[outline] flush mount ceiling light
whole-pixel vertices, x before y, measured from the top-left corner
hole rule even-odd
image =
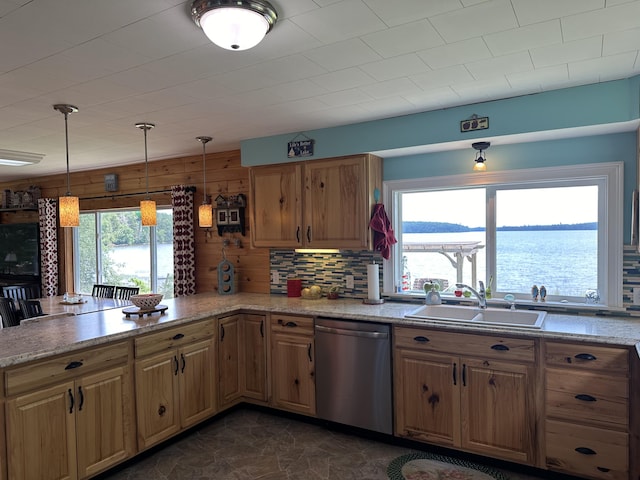
[[[68,115],[72,113],[78,112],[78,108],[72,105],[64,104],[57,104],[52,107],[63,114],[65,119],[65,134],[66,156],[67,191],[66,196],[60,197],[58,201],[59,205],[60,227],[75,227],[79,226],[79,198],[75,196],[71,196],[70,189],[69,156],[68,127]]]
[[[486,171],[486,155],[483,157],[482,155],[483,151],[487,150],[490,146],[490,142],[476,142],[472,144],[473,148],[478,151],[475,160],[475,164],[472,170],[481,172]]]
[[[144,131],[145,162],[146,190],[146,198],[140,202],[141,222],[143,226],[156,226],[157,222],[156,215],[156,201],[150,200],[149,193],[148,160],[147,147],[147,131],[155,127],[155,125],[150,123],[138,123],[134,126]]]
[[[212,137],[204,136],[200,136],[195,138],[202,143],[203,151],[202,155],[203,159],[203,202],[199,209],[199,213],[198,217],[199,221],[199,226],[203,228],[209,228],[213,226],[212,210],[212,206],[209,202],[206,192],[206,151],[205,147],[208,142],[212,140]]]
[[[45,155],[34,153],[0,149],[0,165],[11,166],[22,166],[35,164],[40,162]]]
[[[196,24],[202,28],[209,39],[218,46],[228,50],[248,50],[258,44],[273,27],[277,20],[277,12],[271,4],[264,0],[194,0],[191,7],[191,15]]]

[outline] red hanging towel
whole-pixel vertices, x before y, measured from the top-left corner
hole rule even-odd
[[[374,244],[374,250],[380,251],[384,259],[390,259],[390,247],[397,243],[392,227],[384,208],[384,204],[377,203],[373,208],[372,216],[369,225],[374,232],[373,238]]]

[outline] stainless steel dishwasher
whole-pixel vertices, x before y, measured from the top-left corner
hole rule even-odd
[[[315,322],[316,400],[317,415],[319,418],[392,435],[393,427],[390,325],[319,318]]]

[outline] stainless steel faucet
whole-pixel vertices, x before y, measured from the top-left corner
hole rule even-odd
[[[466,288],[469,290],[478,298],[479,308],[483,309],[487,309],[486,298],[486,294],[485,287],[483,281],[479,281],[479,291],[476,290],[472,287],[466,284],[458,283],[455,285],[459,288]]]

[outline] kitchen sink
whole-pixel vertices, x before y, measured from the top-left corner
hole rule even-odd
[[[481,309],[477,307],[470,307],[450,305],[425,305],[406,315],[407,318],[457,322],[459,323],[497,325],[514,327],[541,328],[546,315],[546,311],[517,310],[494,308]]]

